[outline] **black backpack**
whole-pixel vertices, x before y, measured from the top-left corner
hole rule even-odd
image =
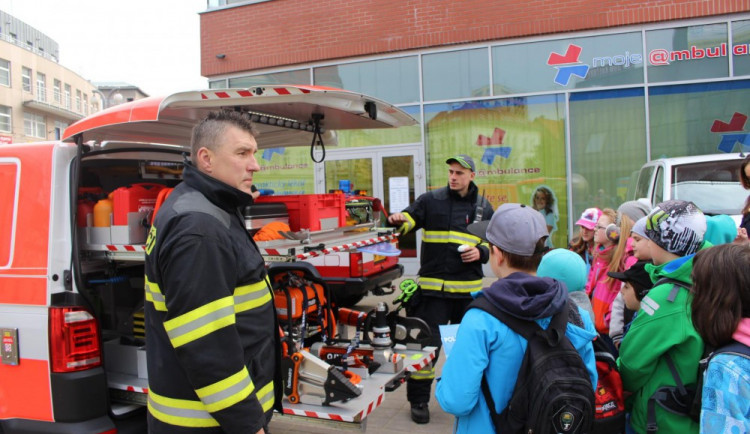
[[[490,412],[496,432],[509,433],[591,433],[594,416],[594,392],[588,371],[581,357],[565,334],[568,321],[582,325],[582,321],[575,305],[569,301],[563,309],[552,317],[549,327],[545,331],[533,321],[521,320],[501,311],[483,296],[470,303],[469,308],[479,308],[491,314],[514,331],[527,339],[528,343],[510,401],[501,414],[497,414],[486,377],[482,377],[482,390]]]

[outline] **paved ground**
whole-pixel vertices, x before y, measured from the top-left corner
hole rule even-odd
[[[273,434],[287,433],[292,434],[323,434],[333,432],[364,431],[370,434],[417,434],[421,433],[442,434],[448,434],[453,432],[454,417],[442,410],[434,397],[434,383],[432,398],[430,402],[430,410],[431,420],[429,424],[415,424],[410,417],[410,406],[406,398],[406,384],[391,392],[386,392],[383,403],[368,416],[363,427],[358,425],[315,421],[302,418],[279,415],[275,415],[269,428]],[[379,301],[391,302],[396,294],[388,296],[378,297],[370,296],[364,299],[356,308],[366,311],[373,308]],[[440,374],[445,355],[441,355],[437,366],[436,377]],[[485,278],[486,285],[495,280]]]

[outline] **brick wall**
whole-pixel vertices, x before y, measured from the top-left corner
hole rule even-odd
[[[201,15],[201,74],[208,77],[220,74],[316,61],[482,41],[575,31],[734,13],[750,10],[750,0],[528,0],[524,1],[489,0],[274,0],[245,6],[208,12]],[[227,55],[223,60],[215,58],[219,53]]]

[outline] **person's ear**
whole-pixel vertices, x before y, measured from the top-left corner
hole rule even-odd
[[[205,147],[201,147],[197,152],[197,157],[195,162],[198,169],[207,173],[211,173],[212,154],[210,150]]]

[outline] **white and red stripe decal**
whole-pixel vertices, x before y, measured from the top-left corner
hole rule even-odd
[[[113,252],[137,252],[146,250],[146,245],[144,244],[142,245],[106,245],[107,250]]]
[[[303,260],[308,258],[321,256],[336,252],[345,252],[356,248],[392,240],[399,236],[396,234],[390,234],[366,240],[351,242],[353,243],[339,245],[319,250],[314,250],[309,252],[297,254],[295,258],[299,260]],[[260,249],[263,255],[276,256],[281,256],[285,254],[283,250],[275,249]]]
[[[409,365],[406,367],[407,371],[414,372],[416,372],[422,369],[435,358],[435,356],[434,351],[433,353],[426,356],[420,360],[416,363]]]
[[[281,87],[266,87],[261,95],[257,95],[251,91],[246,89],[228,90],[209,92],[202,92],[200,97],[204,100],[215,99],[224,99],[236,97],[247,97],[262,96],[269,92],[272,95],[307,94],[311,92],[309,89],[298,88],[294,87],[287,88]]]
[[[291,415],[330,420],[344,422],[359,422],[363,420],[376,408],[382,404],[384,393],[381,393],[378,397],[367,406],[367,408],[353,416],[346,416],[333,413],[316,412],[296,409],[285,406],[282,413]]]

